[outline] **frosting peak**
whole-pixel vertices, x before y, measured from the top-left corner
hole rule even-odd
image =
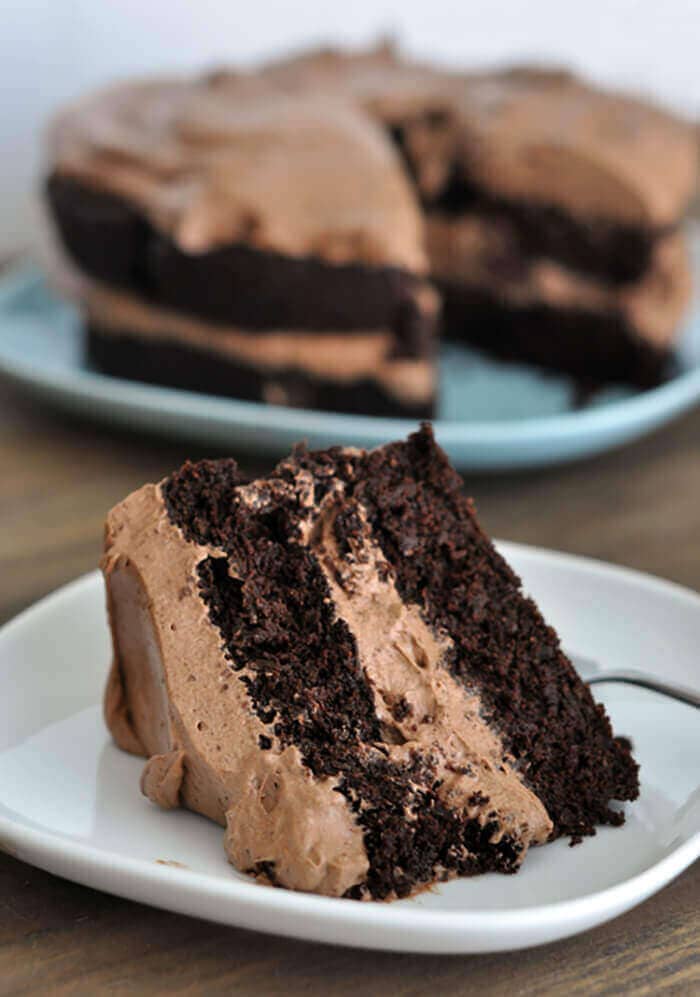
[[[690,125],[646,102],[624,95],[602,91],[566,74],[539,74],[520,71],[468,76],[456,90],[455,109],[459,160],[469,181],[503,198],[558,205],[577,217],[590,217],[661,230],[677,224],[694,192],[697,176],[697,143]]]
[[[495,819],[499,823],[498,837],[509,834],[523,846],[523,856],[529,845],[545,842],[553,829],[544,805],[524,784],[513,759],[508,758],[497,732],[481,717],[479,697],[468,693],[451,675],[445,664],[452,646],[449,638],[435,635],[421,617],[419,607],[404,603],[394,585],[389,566],[372,537],[361,503],[354,504],[354,511],[364,525],[362,541],[350,540],[350,553],[341,556],[334,531],[335,518],[341,506],[338,494],[331,493],[324,499],[319,516],[304,537],[324,570],[338,616],[346,622],[357,642],[359,658],[374,695],[375,710],[380,720],[389,757],[398,762],[408,763],[417,750],[435,766],[435,778],[441,785],[439,793],[450,807],[486,824]]]
[[[235,87],[214,85],[205,80],[124,84],[94,96],[61,115],[53,129],[53,150],[58,172],[108,190],[137,204],[155,226],[168,233],[184,252],[196,254],[240,240],[261,249],[297,256],[318,256],[334,263],[359,262],[423,272],[426,268],[419,211],[397,154],[377,124],[347,101],[309,94],[298,97],[278,92],[256,78],[236,77]]]

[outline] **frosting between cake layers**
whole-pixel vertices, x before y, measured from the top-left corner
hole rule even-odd
[[[546,305],[556,309],[572,309],[604,313],[619,313],[639,335],[661,348],[671,343],[690,299],[692,282],[687,244],[682,233],[674,233],[658,240],[653,250],[650,266],[639,280],[630,284],[610,285],[545,258],[524,259],[515,234],[507,221],[477,214],[455,218],[434,214],[426,218],[427,243],[435,279],[439,282],[490,292],[511,307]]]
[[[257,716],[239,671],[234,671],[199,591],[197,567],[204,559],[226,557],[221,549],[188,541],[168,517],[161,486],[146,485],[109,513],[103,563],[116,651],[106,699],[107,722],[120,747],[149,756],[142,778],[142,792],[161,807],[185,806],[226,825],[225,849],[236,868],[264,875],[267,864],[274,868],[274,882],[292,888],[340,896],[365,879],[369,866],[361,827],[333,778],[315,778],[295,745],[282,746]],[[450,648],[449,639],[432,634],[415,606],[404,605],[390,578],[390,571],[366,526],[361,544],[342,556],[334,540],[333,523],[341,488],[336,480],[319,510],[315,505],[313,476],[302,470],[293,481],[256,482],[236,489],[234,500],[260,512],[283,493],[293,494],[299,510],[298,542],[307,545],[324,572],[337,615],[346,622],[357,643],[360,662],[372,691],[387,753],[398,765],[409,764],[417,753],[433,768],[445,804],[484,825],[495,821],[494,844],[506,835],[519,843],[522,858],[529,845],[545,841],[553,828],[543,805],[525,783],[492,727],[479,715],[479,697],[463,690],[443,664]],[[235,576],[236,566],[229,558],[227,571]],[[261,737],[272,746],[261,751]]]
[[[302,536],[323,569],[338,616],[346,622],[357,643],[359,660],[372,689],[376,713],[380,720],[389,757],[396,762],[409,763],[416,751],[430,760],[440,785],[439,794],[447,805],[485,823],[496,818],[500,828],[490,839],[497,842],[506,834],[523,844],[523,858],[528,846],[546,841],[553,827],[542,801],[525,785],[513,759],[508,757],[498,733],[481,717],[479,696],[468,692],[451,675],[445,663],[453,644],[447,636],[435,635],[422,618],[419,607],[404,603],[392,580],[391,569],[373,538],[360,502],[352,501],[363,525],[362,540],[351,543],[351,553],[341,556],[334,532],[334,520],[340,508],[338,490],[325,497],[318,514],[303,527]]]
[[[336,614],[347,625],[357,644],[359,663],[372,690],[376,714],[382,725],[384,747],[392,761],[406,765],[417,752],[434,766],[435,779],[442,783],[439,793],[447,805],[485,824],[495,818],[500,827],[491,840],[495,842],[507,835],[522,844],[522,858],[529,845],[546,841],[553,827],[543,804],[526,785],[512,758],[508,758],[498,733],[481,717],[479,696],[469,693],[452,677],[445,663],[452,646],[449,638],[435,635],[422,618],[419,607],[404,603],[393,583],[391,569],[372,536],[361,501],[345,499],[343,483],[336,478],[325,481],[327,493],[319,508],[314,501],[314,479],[308,471],[296,472],[293,483],[275,480],[274,485],[261,481],[237,489],[238,500],[259,513],[285,493],[293,495],[300,510],[299,541],[310,550],[323,571]],[[364,526],[361,542],[350,541],[350,553],[341,554],[334,532],[334,520],[340,509],[356,512]]]
[[[103,332],[111,332],[115,335],[137,335],[145,339],[174,342],[230,358],[274,375],[278,371],[291,369],[341,384],[367,379],[378,383],[390,394],[407,403],[424,401],[434,396],[436,375],[431,360],[395,356],[396,340],[391,330],[375,330],[344,332],[252,331],[206,321],[145,303],[130,295],[93,283],[85,283],[82,292],[88,317]],[[427,287],[423,289],[426,307],[437,309],[437,296]]]
[[[223,557],[221,550],[187,542],[178,528],[170,522],[159,486],[146,485],[110,512],[103,563],[111,622],[118,651],[112,666],[110,689],[121,687],[121,695],[107,697],[106,720],[119,746],[131,751],[138,745],[151,757],[143,776],[143,788],[156,802],[170,806],[176,801],[227,826],[225,845],[232,863],[243,872],[262,862],[274,863],[276,881],[290,888],[339,895],[365,878],[368,863],[361,829],[331,779],[315,779],[293,746],[280,753],[259,750],[259,738],[268,732],[255,714],[245,689],[226,659],[220,637],[198,592],[197,565],[207,557]]]

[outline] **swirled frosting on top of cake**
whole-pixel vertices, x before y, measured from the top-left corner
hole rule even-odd
[[[153,225],[170,235],[183,252],[198,253],[241,241],[258,249],[296,256],[316,256],[334,263],[356,262],[425,271],[419,210],[398,154],[376,123],[347,101],[315,95],[285,95],[256,77],[237,76],[225,87],[208,80],[166,80],[118,85],[89,98],[64,113],[53,126],[52,153],[57,173],[121,196],[141,209]]]

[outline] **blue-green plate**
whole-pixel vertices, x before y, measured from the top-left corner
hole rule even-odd
[[[259,455],[280,456],[301,438],[314,448],[337,444],[371,447],[407,434],[415,425],[404,420],[303,410],[229,399],[116,379],[90,370],[84,359],[81,327],[76,309],[52,293],[38,269],[25,265],[0,278],[0,374],[42,400],[83,415],[86,419],[156,432]],[[460,469],[502,470],[563,462],[598,453],[640,437],[700,402],[700,308],[696,302],[682,336],[677,376],[660,387],[645,392],[615,387],[596,393],[581,404],[571,380],[526,366],[497,363],[470,349],[445,344],[441,351],[441,399],[435,426],[437,438]]]

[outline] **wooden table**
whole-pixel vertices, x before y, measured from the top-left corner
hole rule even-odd
[[[509,955],[446,958],[368,953],[296,942],[221,927],[158,911],[79,887],[0,854],[0,993],[192,993],[360,995],[479,994],[700,994],[700,862],[640,908],[576,939]],[[646,440],[615,453],[569,467],[490,478],[471,476],[467,482],[487,527],[497,536],[588,555],[649,571],[700,590],[700,411]],[[33,405],[0,386],[0,622],[61,583],[95,566],[99,553],[104,513],[111,505],[145,481],[158,479],[188,456],[209,456],[199,447],[119,434],[70,421]]]

